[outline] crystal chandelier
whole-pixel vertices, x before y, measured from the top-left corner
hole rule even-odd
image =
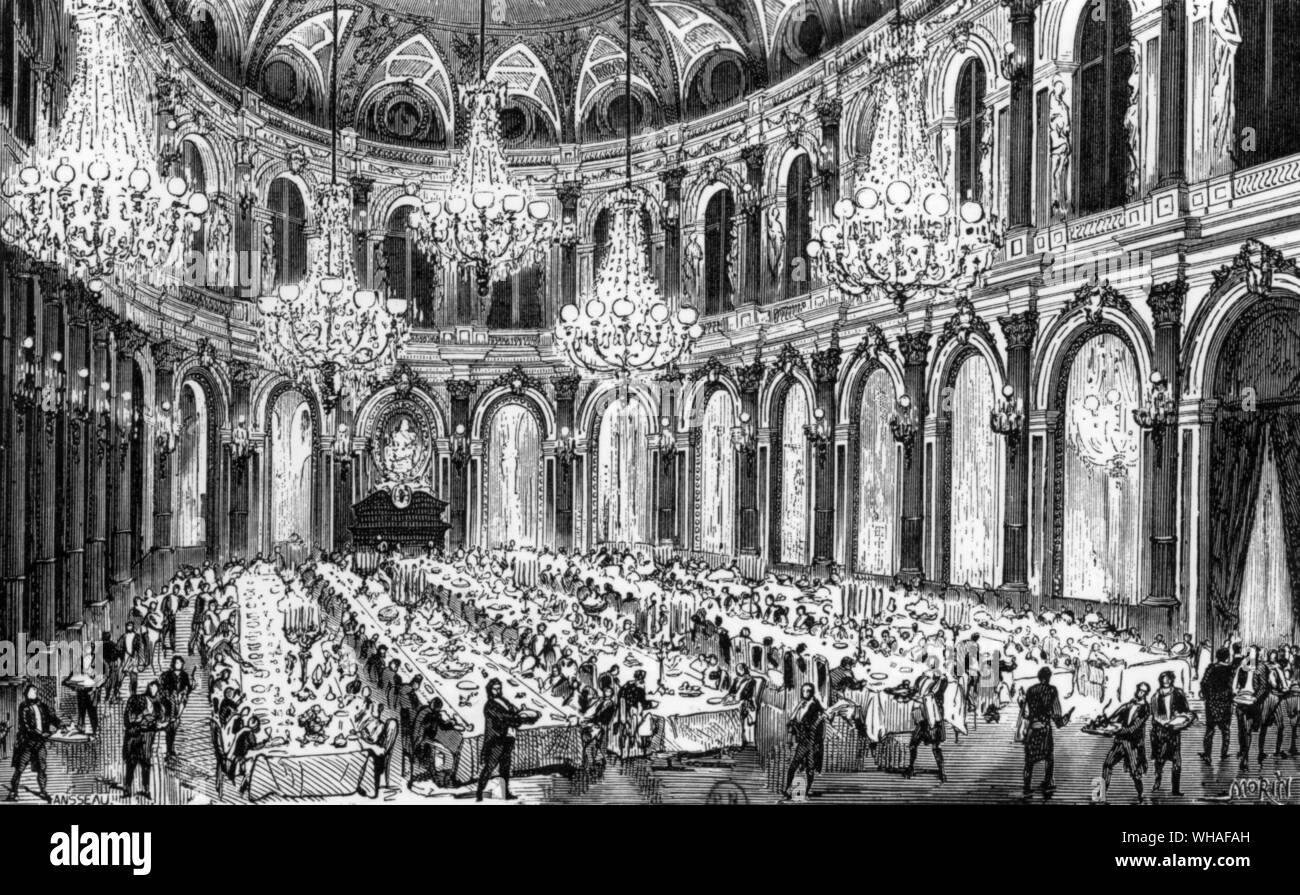
[[[141,101],[130,79],[136,58],[122,34],[129,0],[71,0],[78,31],[77,62],[64,115],[47,146],[33,148],[29,163],[20,169],[15,182],[7,182],[4,190],[15,210],[3,227],[3,239],[33,258],[60,267],[85,281],[92,292],[101,292],[113,274],[166,265],[181,236],[198,225],[209,204],[206,194],[190,190],[183,176],[159,177],[157,158],[136,104]]]
[[[593,372],[617,374],[625,379],[631,374],[666,368],[682,356],[703,333],[695,307],[683,306],[674,314],[649,269],[646,249],[647,239],[643,224],[644,196],[632,186],[631,115],[631,0],[625,0],[626,53],[625,66],[625,186],[614,192],[610,206],[612,217],[607,248],[595,277],[594,292],[583,301],[563,307],[555,331],[556,342],[572,363]]]
[[[316,219],[321,235],[302,284],[282,285],[277,294],[264,295],[260,303],[262,313],[261,346],[267,360],[286,374],[317,389],[325,411],[330,412],[347,389],[355,389],[386,374],[394,364],[407,335],[406,299],[381,296],[371,290],[359,288],[354,267],[351,227],[353,204],[350,186],[337,180],[338,127],[336,118],[338,35],[338,0],[333,5],[331,88],[331,181],[317,196]]]
[[[856,295],[876,293],[892,299],[901,309],[909,298],[949,291],[970,280],[986,264],[990,233],[981,204],[968,200],[955,212],[927,139],[927,124],[922,102],[926,43],[917,22],[902,17],[896,4],[896,14],[879,65],[879,103],[866,172],[859,176],[854,198],[838,200],[833,209],[835,221],[823,227],[807,248],[826,278],[844,292]]]
[[[477,85],[460,87],[460,97],[469,119],[468,143],[454,165],[451,184],[444,199],[427,201],[408,218],[418,244],[427,255],[467,266],[474,271],[480,304],[486,305],[492,281],[504,279],[529,263],[541,263],[556,233],[548,203],[536,199],[527,180],[516,180],[509,170],[501,143],[499,115],[507,97],[506,84],[487,80],[485,72],[486,0],[480,0],[479,75]]]

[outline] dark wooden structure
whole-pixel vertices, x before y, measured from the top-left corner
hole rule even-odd
[[[377,548],[382,542],[392,547],[399,543],[406,549],[427,547],[431,543],[439,549],[445,548],[446,533],[450,525],[443,519],[447,503],[428,493],[418,492],[412,494],[410,504],[404,508],[395,507],[389,491],[377,491],[352,506],[354,521],[350,528],[354,548]]]

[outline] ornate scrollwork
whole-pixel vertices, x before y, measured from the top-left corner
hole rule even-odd
[[[1279,272],[1300,276],[1296,262],[1285,258],[1281,252],[1257,240],[1251,239],[1243,244],[1233,261],[1214,272],[1211,293],[1217,293],[1227,284],[1240,278],[1244,280],[1248,291],[1253,295],[1266,295],[1271,289],[1274,274]]]
[[[1129,300],[1106,280],[1095,279],[1085,283],[1076,290],[1073,297],[1066,303],[1065,311],[1066,315],[1082,309],[1088,324],[1095,324],[1101,319],[1103,310],[1109,308],[1127,313],[1131,307]]]
[[[498,376],[492,383],[493,387],[503,387],[509,390],[512,395],[521,395],[527,390],[541,391],[542,383],[517,364],[511,370]]]

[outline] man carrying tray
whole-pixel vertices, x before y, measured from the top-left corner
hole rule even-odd
[[[1163,769],[1166,762],[1171,764],[1172,787],[1171,795],[1180,797],[1181,753],[1181,740],[1182,730],[1191,723],[1193,717],[1184,691],[1174,686],[1175,676],[1170,670],[1159,675],[1159,688],[1150,701],[1151,723],[1151,745],[1155,768],[1154,792],[1161,790]]]

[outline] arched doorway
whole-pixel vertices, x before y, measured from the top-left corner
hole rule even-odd
[[[855,558],[857,571],[861,573],[891,575],[896,571],[895,531],[899,517],[899,448],[889,428],[889,420],[894,411],[896,400],[894,383],[886,370],[877,368],[867,378],[863,386],[859,424],[857,544]]]
[[[273,546],[291,545],[299,552],[311,549],[316,540],[314,524],[315,422],[312,405],[304,395],[295,389],[287,389],[279,394],[271,405],[268,422],[269,465],[270,539]],[[292,554],[286,550],[285,557]]]
[[[493,415],[488,429],[487,462],[485,480],[487,542],[490,547],[513,543],[519,546],[539,546],[541,542],[540,507],[542,473],[541,444],[541,428],[535,414],[522,404],[512,402],[501,406]]]
[[[952,583],[992,589],[1000,581],[1001,559],[1001,524],[1003,467],[1001,438],[992,431],[989,422],[995,395],[994,379],[988,360],[973,348],[959,363],[952,378],[949,482],[950,486],[949,537],[946,577]]]
[[[1245,643],[1271,646],[1295,639],[1295,588],[1300,579],[1300,298],[1277,297],[1257,301],[1234,325],[1220,348],[1212,389],[1217,405],[1209,447],[1209,600],[1223,634],[1235,627]]]
[[[649,418],[641,402],[630,398],[625,400],[612,399],[601,417],[598,434],[598,453],[595,519],[597,541],[636,544],[648,543],[650,531],[650,482],[651,460],[648,450]]]
[[[1140,379],[1133,350],[1118,330],[1107,330],[1078,341],[1066,358],[1057,394],[1061,414],[1057,432],[1056,477],[1060,485],[1055,508],[1061,553],[1056,560],[1056,593],[1061,596],[1132,604],[1140,599],[1141,483],[1140,479],[1142,434],[1131,414],[1140,402]]]
[[[735,454],[730,435],[737,418],[734,399],[725,388],[715,388],[706,403],[701,428],[699,463],[700,467],[700,549],[709,552],[728,554],[733,553],[736,503]]]

